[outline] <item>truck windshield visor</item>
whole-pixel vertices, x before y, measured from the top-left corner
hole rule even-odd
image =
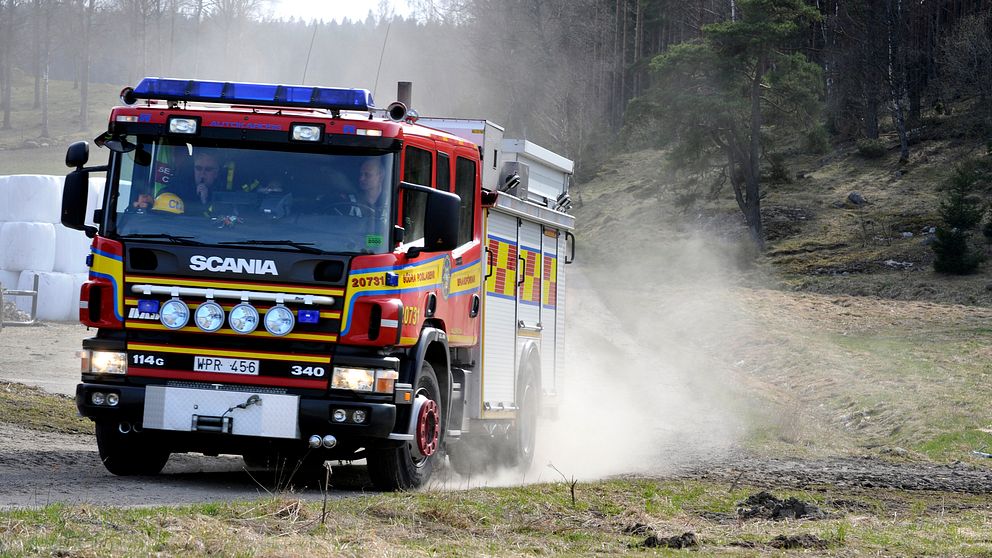
[[[378,152],[321,153],[199,145],[162,138],[141,138],[132,136],[127,138],[138,148],[120,155],[120,176],[116,200],[116,230],[119,237],[170,238],[198,244],[246,244],[286,249],[361,254],[388,252],[395,154]]]

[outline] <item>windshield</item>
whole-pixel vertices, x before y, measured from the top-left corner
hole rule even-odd
[[[382,253],[388,250],[394,153],[343,154],[311,153],[198,145],[162,138],[139,138],[132,136],[127,140],[138,145],[137,149],[121,155],[121,170],[116,209],[116,231],[122,237],[154,239],[178,243],[203,244],[255,245],[311,252],[360,253]]]

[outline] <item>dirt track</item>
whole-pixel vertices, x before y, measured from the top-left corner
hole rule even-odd
[[[766,488],[816,488],[825,486],[861,490],[890,489],[940,491],[979,494],[992,494],[992,471],[963,464],[939,465],[920,460],[895,463],[874,458],[847,457],[804,459],[755,458],[742,455],[723,404],[710,402],[721,386],[718,378],[699,378],[700,371],[713,364],[672,348],[672,360],[689,362],[679,375],[655,382],[645,396],[636,379],[647,370],[657,370],[657,363],[626,361],[625,371],[611,370],[619,384],[631,384],[632,390],[611,395],[622,401],[637,402],[636,396],[654,402],[662,420],[653,422],[634,416],[642,425],[634,445],[625,445],[623,440],[601,440],[612,456],[605,467],[585,469],[588,454],[569,452],[571,440],[560,433],[550,444],[555,451],[550,459],[563,473],[583,478],[626,473],[717,481],[730,485],[748,485]],[[93,436],[44,433],[0,423],[0,508],[41,505],[53,502],[137,505],[174,504],[220,500],[251,499],[286,486],[271,473],[247,473],[239,457],[173,456],[162,475],[155,477],[119,478],[108,473],[99,461]],[[76,353],[80,339],[90,334],[78,325],[52,324],[34,328],[9,328],[0,333],[0,378],[35,385],[53,392],[72,394],[78,378]],[[595,328],[573,330],[587,354],[580,357],[593,374],[600,374],[626,353],[625,345],[637,345],[608,314],[601,301],[590,298],[591,287],[581,279],[571,285],[574,324],[596,324]],[[362,465],[335,467],[333,496],[342,498],[368,488]],[[695,336],[690,325],[688,330],[665,333],[647,329],[661,345],[676,347],[679,335]],[[545,470],[528,476],[530,480],[554,481],[559,479]],[[319,490],[295,487],[299,496],[319,499]],[[604,436],[590,427],[579,440]],[[690,314],[700,312],[697,307],[670,307]],[[573,411],[588,412],[587,401]],[[456,481],[446,486],[459,487],[466,484]],[[561,411],[567,418],[569,409],[567,405]],[[630,453],[635,446],[641,454]]]

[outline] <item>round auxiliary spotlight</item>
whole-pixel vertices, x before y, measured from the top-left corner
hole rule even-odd
[[[211,299],[197,307],[194,316],[194,320],[197,326],[202,330],[206,332],[214,332],[220,329],[224,322],[224,312],[222,307]]]
[[[387,108],[387,114],[390,120],[397,122],[402,122],[406,118],[407,112],[407,106],[403,103],[398,101],[390,104]]]
[[[163,325],[170,329],[177,330],[185,327],[189,320],[190,316],[190,311],[188,305],[178,298],[174,298],[165,302],[160,309],[160,320]]]
[[[247,334],[251,333],[257,328],[259,320],[259,313],[254,307],[247,303],[240,303],[231,310],[228,321],[233,330],[242,334]]]
[[[283,336],[289,333],[293,328],[295,324],[295,319],[292,312],[286,306],[278,305],[269,309],[266,313],[264,319],[264,325],[266,330],[271,334],[277,336]]]

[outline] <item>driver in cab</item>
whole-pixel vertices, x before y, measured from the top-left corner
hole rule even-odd
[[[220,175],[221,166],[216,155],[208,152],[199,152],[194,156],[193,179],[193,186],[185,188],[169,188],[162,191],[151,200],[151,195],[147,193],[139,194],[133,204],[133,208],[140,209],[149,208],[153,211],[177,214],[208,214],[210,210],[210,202],[212,193],[218,188],[218,179]]]

